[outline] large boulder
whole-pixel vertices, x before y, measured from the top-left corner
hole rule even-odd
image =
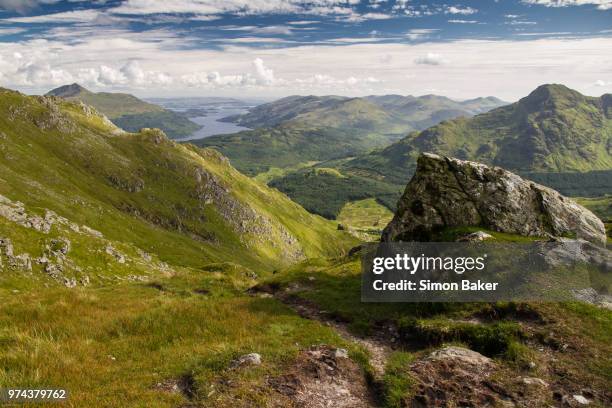
[[[383,231],[382,241],[428,241],[434,232],[445,227],[480,226],[491,230],[528,236],[567,236],[581,239],[603,246],[606,241],[604,225],[593,213],[551,189],[522,178],[517,175],[498,167],[490,167],[484,164],[424,153],[418,159],[416,173],[408,184],[404,193],[398,204],[398,209],[393,219]]]

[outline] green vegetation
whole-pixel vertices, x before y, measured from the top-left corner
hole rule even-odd
[[[373,198],[389,209],[394,210],[402,191],[396,187],[370,179],[351,175],[345,175],[337,171],[321,170],[321,168],[307,168],[287,175],[281,178],[272,180],[269,185],[280,190],[309,211],[330,219],[336,219],[342,209],[347,203],[368,198]]]
[[[372,149],[387,146],[412,130],[425,128],[445,119],[471,115],[505,103],[493,98],[481,98],[465,102],[456,102],[444,97],[429,95],[417,98],[390,95],[359,98],[351,98],[335,96],[293,96],[255,107],[247,114],[229,117],[224,120],[255,129],[231,135],[222,135],[195,141],[198,146],[214,147],[231,159],[233,165],[241,171],[252,176],[269,171],[273,168],[290,168],[309,161],[321,161],[344,158],[366,153]]]
[[[359,201],[348,203],[343,207],[337,219],[341,223],[359,229],[380,229],[390,222],[394,214],[387,208],[378,203],[375,199],[365,199]]]
[[[311,214],[279,192],[236,171],[218,151],[173,142],[156,129],[126,134],[82,104],[46,97],[30,97],[0,89],[0,300],[0,387],[69,389],[71,406],[142,407],[213,406],[273,406],[278,395],[268,380],[288,374],[300,352],[318,343],[347,349],[366,377],[373,378],[367,347],[341,336],[329,325],[303,318],[274,298],[248,289],[268,285],[345,323],[353,334],[376,334],[389,325],[397,329],[399,350],[391,354],[380,382],[380,398],[387,407],[400,406],[415,388],[409,365],[442,344],[466,344],[494,359],[508,377],[537,376],[566,390],[589,388],[600,394],[610,386],[612,317],[608,310],[581,304],[540,304],[362,303],[360,297],[360,259],[344,255],[359,242],[332,222]],[[349,225],[364,229],[384,224],[391,214],[375,197],[395,194],[385,183],[341,171],[329,162],[283,175],[282,180],[297,175],[309,180],[320,195],[331,182],[339,193],[327,210]],[[233,369],[234,358],[253,352],[261,354],[262,364]],[[497,241],[516,241],[527,238],[495,233]],[[351,188],[364,184],[373,192],[369,197]],[[449,239],[462,231],[456,229],[440,232]],[[13,264],[19,259],[32,261],[30,266]],[[9,256],[7,237],[15,256]],[[295,190],[315,202],[304,190]]]
[[[258,270],[264,265],[290,263],[293,257],[338,253],[343,246],[350,246],[351,239],[336,230],[335,224],[311,215],[281,194],[239,173],[218,152],[172,142],[156,131],[146,131],[136,134],[118,134],[98,116],[89,116],[79,104],[26,96],[3,90],[0,105],[0,127],[3,137],[0,141],[0,193],[14,201],[20,200],[33,210],[50,209],[80,225],[85,225],[100,231],[111,240],[131,243],[146,251],[158,254],[163,261],[179,265],[198,267],[207,262],[232,261]]]
[[[188,136],[200,128],[197,124],[182,116],[156,105],[145,102],[130,94],[116,93],[94,93],[76,84],[59,87],[51,91],[47,95],[57,96],[68,100],[79,101],[92,106],[105,115],[116,125],[129,132],[137,132],[143,128],[158,128],[162,130],[171,138],[180,138]]]
[[[206,406],[235,406],[231,398],[242,399],[244,406],[263,406],[272,391],[266,387],[265,377],[281,374],[301,348],[323,343],[360,353],[356,347],[343,340],[328,327],[299,317],[274,299],[264,299],[245,296],[239,289],[253,283],[245,278],[232,279],[225,271],[184,270],[169,278],[159,278],[154,284],[126,283],[94,288],[73,288],[45,287],[41,284],[21,283],[18,290],[3,283],[0,294],[3,300],[0,309],[0,387],[63,388],[70,391],[69,405],[81,407],[175,407],[191,401]],[[232,359],[250,351],[262,354],[263,365],[240,371],[228,371]],[[171,392],[172,384],[180,384],[182,392]],[[232,388],[223,385],[228,379],[233,382]],[[29,279],[14,277],[14,281]]]
[[[497,165],[516,172],[524,177],[555,189],[568,196],[600,196],[611,192],[612,166],[612,119],[608,109],[610,98],[605,95],[600,98],[587,97],[560,85],[544,85],[516,103],[498,108],[471,118],[463,117],[443,122],[424,131],[411,133],[406,137],[384,148],[350,158],[345,157],[334,160],[329,157],[318,156],[321,161],[314,168],[336,168],[346,179],[340,180],[336,177],[322,176],[309,169],[287,170],[273,177],[268,182],[311,211],[329,218],[337,217],[340,207],[351,201],[373,197],[390,209],[394,209],[398,198],[414,172],[418,155],[425,151]],[[404,97],[391,95],[383,97],[368,97],[385,109],[397,110],[399,106],[407,106]],[[246,149],[236,160],[241,163],[248,154]],[[259,171],[256,166],[247,169],[251,174]],[[289,155],[287,161],[299,160]],[[231,158],[235,153],[225,151]],[[427,102],[421,98],[419,104]]]
[[[572,384],[587,384],[594,389],[606,390],[609,384],[612,360],[606,357],[612,350],[609,339],[612,334],[612,314],[609,310],[582,303],[521,303],[509,302],[487,303],[362,303],[360,299],[361,269],[359,258],[355,257],[323,261],[311,260],[292,267],[266,280],[267,285],[275,287],[277,291],[292,290],[292,295],[314,304],[332,319],[348,323],[348,327],[357,335],[376,335],[390,325],[398,329],[399,341],[405,350],[390,355],[382,382],[384,405],[391,407],[401,406],[401,400],[412,394],[414,381],[408,368],[410,362],[426,355],[433,349],[446,344],[457,344],[469,347],[495,359],[505,377],[497,379],[512,381],[518,376],[532,376],[542,378],[547,382],[568,381]]]
[[[337,220],[341,228],[345,228],[354,235],[366,241],[376,241],[380,240],[380,236],[383,228],[391,221],[393,214],[390,210],[379,203],[373,198],[346,203],[338,215]]]
[[[577,203],[585,207],[591,211],[598,216],[602,220],[607,223],[612,222],[612,195],[601,196],[603,197],[573,198]]]
[[[610,98],[607,94],[599,98],[588,97],[561,85],[543,85],[516,103],[498,108],[471,118],[462,118],[446,121],[421,132],[414,132],[403,139],[383,149],[354,159],[343,164],[341,171],[350,173],[367,174],[394,184],[401,183],[413,173],[416,163],[416,157],[422,152],[428,152],[501,166],[505,169],[526,172],[583,172],[593,170],[609,170],[612,166],[612,120],[609,109]]]
[[[273,168],[288,168],[298,166],[302,163],[312,161],[317,162],[325,160],[341,158],[367,152],[373,148],[380,147],[398,139],[400,135],[391,135],[351,128],[339,128],[305,124],[300,122],[280,125],[272,128],[261,128],[229,135],[218,135],[189,142],[201,147],[213,147],[229,158],[234,166],[243,173],[253,176],[270,171]]]

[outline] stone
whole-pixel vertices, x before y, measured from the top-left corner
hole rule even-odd
[[[587,405],[591,402],[588,399],[581,395],[574,395],[572,396],[573,400],[582,405]]]
[[[22,270],[31,271],[32,269],[32,260],[29,254],[25,253],[9,258],[9,262],[11,267]]]
[[[12,242],[9,238],[0,238],[0,250],[4,255],[8,257],[12,257],[14,254],[14,250]]]
[[[243,355],[236,359],[232,361],[231,366],[234,368],[246,366],[256,365],[260,365],[261,363],[261,355],[257,353],[249,353],[251,354],[247,354]]]
[[[489,366],[494,364],[491,359],[475,351],[466,348],[453,346],[451,346],[442,348],[431,353],[427,358],[431,360],[453,360],[458,361],[472,365],[481,366]]]
[[[334,351],[334,357],[337,358],[348,358],[348,352],[347,350],[342,348],[339,348]]]
[[[522,380],[523,383],[527,385],[533,385],[545,388],[548,387],[548,383],[543,380],[539,378],[533,377],[524,377]]]
[[[115,249],[112,245],[108,245],[105,249],[105,252],[110,255],[113,256],[118,263],[123,264],[126,262],[126,257],[122,253]]]
[[[479,226],[490,230],[527,236],[570,236],[588,241],[599,246],[604,246],[606,241],[604,225],[593,213],[553,190],[525,179],[501,168],[427,153],[423,153],[418,159],[416,171],[398,204],[398,209],[393,219],[383,231],[382,241],[428,241],[436,230],[446,227]]]
[[[71,241],[65,238],[60,238],[58,239],[52,239],[50,243],[50,249],[53,254],[58,254],[67,255],[71,248]]]
[[[457,239],[457,242],[480,242],[493,238],[493,236],[485,232],[481,231],[476,231],[476,232],[468,234]]]
[[[98,238],[103,238],[103,234],[100,232],[94,229],[87,226],[88,225],[83,225],[81,228],[85,234],[91,235]]]

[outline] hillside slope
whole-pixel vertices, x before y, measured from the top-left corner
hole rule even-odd
[[[3,89],[0,104],[0,192],[8,201],[7,208],[25,204],[25,211],[41,218],[50,210],[74,224],[99,231],[109,240],[129,243],[146,252],[157,254],[161,260],[176,265],[198,267],[207,263],[230,261],[256,270],[290,263],[305,257],[337,254],[352,241],[335,230],[333,224],[310,214],[282,194],[239,173],[217,151],[172,143],[161,131],[147,129],[135,134],[122,132],[88,106],[52,97],[29,97]],[[17,230],[10,228],[10,223],[0,228],[0,236],[11,238]]]
[[[102,92],[94,93],[75,83],[59,87],[48,92],[47,95],[61,97],[68,100],[79,101],[94,107],[100,112],[106,115],[113,123],[129,132],[136,132],[145,127],[161,129],[172,138],[186,137],[201,127],[188,119],[162,107],[141,100],[131,94]]]
[[[349,159],[325,161],[315,166],[323,169],[332,168],[339,177],[332,178],[329,174],[307,169],[292,170],[272,180],[271,184],[313,212],[334,218],[345,203],[366,198],[375,198],[393,211],[404,185],[414,172],[417,157],[423,152],[429,152],[483,162],[512,170],[528,178],[572,196],[602,196],[611,191],[612,159],[612,95],[606,94],[599,98],[588,97],[561,85],[543,85],[518,102],[469,118],[464,117],[444,122],[420,132],[414,132],[387,147]],[[412,100],[396,95],[378,97],[377,103],[392,107],[403,106]]]
[[[513,104],[498,108],[470,119],[462,118],[444,122],[421,132],[416,132],[383,149],[347,162],[343,168],[350,172],[367,173],[398,183],[404,182],[412,173],[416,164],[416,158],[422,152],[430,152],[483,162],[522,172],[568,172],[612,169],[612,95],[606,94],[599,98],[587,97],[562,85],[541,85],[526,97]]]
[[[389,95],[358,98],[334,96],[291,96],[252,108],[248,113],[228,117],[223,120],[255,129],[229,135],[222,135],[194,141],[199,146],[213,147],[229,157],[233,165],[247,174],[256,175],[276,168],[301,167],[304,163],[349,157],[363,154],[375,148],[382,148],[399,139],[410,131],[424,128],[445,119],[461,116],[471,116],[493,105],[498,106],[504,102],[491,98],[484,98],[463,102],[459,102],[443,97],[431,95],[420,97]]]

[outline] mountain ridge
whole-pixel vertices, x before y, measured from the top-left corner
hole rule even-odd
[[[118,126],[129,132],[136,132],[143,128],[161,128],[170,138],[179,138],[187,136],[199,129],[200,126],[186,118],[162,107],[142,100],[131,94],[123,93],[99,92],[93,92],[76,83],[61,86],[50,91],[45,95],[60,97],[69,100],[80,101],[92,106],[105,115]]]
[[[375,148],[381,148],[399,139],[407,133],[416,129],[421,129],[446,118],[466,115],[471,116],[479,111],[480,102],[471,101],[465,106],[446,97],[432,96],[417,97],[396,95],[359,97],[299,95],[294,95],[254,107],[248,113],[226,117],[222,119],[254,129],[228,135],[219,135],[190,142],[200,146],[214,147],[227,156],[238,169],[250,175],[255,175],[277,169],[299,166],[308,162],[343,158],[363,154]],[[492,102],[488,100],[485,105],[490,106]]]

